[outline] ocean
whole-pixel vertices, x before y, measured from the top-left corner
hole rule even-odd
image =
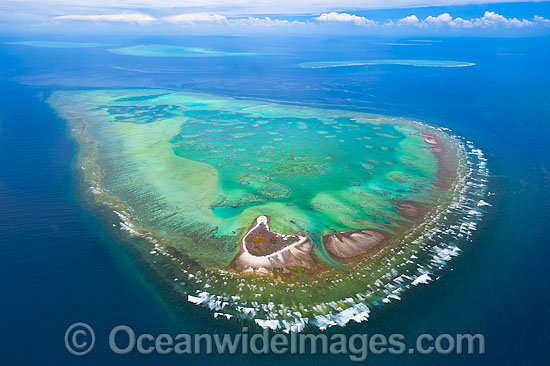
[[[107,336],[111,328],[123,323],[142,333],[236,333],[244,325],[237,321],[216,321],[207,309],[172,301],[135,252],[104,227],[99,214],[82,200],[74,159],[77,147],[68,135],[68,125],[44,102],[53,91],[101,88],[162,88],[407,117],[451,129],[480,148],[488,159],[490,208],[472,241],[430,285],[418,287],[373,314],[368,322],[354,323],[329,332],[403,334],[410,340],[422,333],[484,333],[486,340],[486,355],[369,355],[368,364],[432,364],[541,363],[545,360],[550,322],[546,311],[549,289],[547,264],[550,259],[546,227],[550,222],[550,156],[546,145],[550,138],[550,75],[547,71],[549,38],[431,38],[418,47],[416,40],[356,37],[194,37],[90,38],[47,40],[112,44],[118,47],[152,43],[216,49],[229,52],[255,52],[256,56],[168,57],[144,57],[113,54],[104,50],[113,46],[82,48],[45,48],[1,43],[0,50],[0,219],[1,280],[0,323],[3,327],[0,345],[4,364],[171,364],[175,363],[236,365],[245,362],[262,365],[350,362],[347,356],[236,355],[144,356],[135,353],[120,357],[109,351]],[[300,63],[348,60],[449,60],[476,64],[468,67],[427,67],[393,64],[365,65],[309,69],[297,67]],[[92,325],[97,335],[97,345],[91,354],[78,358],[68,353],[62,340],[68,325],[81,321]],[[47,39],[35,36],[23,40]],[[1,42],[20,40],[12,37]]]

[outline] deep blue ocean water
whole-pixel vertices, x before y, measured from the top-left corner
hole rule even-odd
[[[171,88],[225,95],[283,101],[307,105],[346,108],[420,119],[439,126],[449,127],[485,151],[491,173],[491,209],[472,244],[430,286],[421,286],[380,311],[367,322],[346,326],[344,333],[402,333],[411,339],[421,333],[482,333],[486,336],[487,354],[482,356],[369,356],[368,364],[541,364],[549,359],[550,319],[547,309],[550,298],[549,272],[550,248],[547,231],[550,224],[550,107],[549,38],[443,38],[429,46],[391,46],[379,44],[406,40],[363,38],[190,37],[149,39],[77,39],[121,45],[156,43],[279,54],[271,57],[149,58],[113,55],[100,48],[78,49],[50,49],[1,44],[0,49],[0,271],[0,345],[2,364],[146,364],[235,365],[247,362],[256,365],[349,363],[346,356],[168,356],[114,356],[107,347],[107,334],[114,325],[128,324],[138,332],[161,333],[234,332],[240,324],[214,321],[209,313],[189,304],[171,303],[130,249],[108,235],[97,215],[81,202],[72,163],[76,150],[67,133],[67,126],[44,102],[51,91],[62,89],[132,87]],[[321,69],[297,69],[298,62],[381,58],[406,59],[436,59],[475,62],[477,66],[461,68],[428,68],[390,65]],[[67,326],[81,320],[93,326],[98,336],[96,348],[90,355],[78,359],[67,352],[62,341]]]

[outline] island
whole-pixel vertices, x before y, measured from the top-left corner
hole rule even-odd
[[[79,149],[75,163],[83,196],[117,240],[128,244],[175,301],[207,307],[214,314],[251,320],[264,327],[295,331],[311,325],[320,328],[367,319],[371,310],[396,299],[407,289],[429,281],[430,275],[461,251],[457,240],[470,236],[480,218],[476,210],[484,185],[478,183],[487,176],[486,167],[481,151],[447,130],[404,118],[345,110],[325,109],[172,90],[138,89],[55,91],[47,100],[61,118],[66,120]]]

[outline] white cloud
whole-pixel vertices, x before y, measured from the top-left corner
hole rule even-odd
[[[545,25],[550,26],[550,20],[540,16],[536,15],[535,17],[534,15],[534,22],[537,23]]]
[[[413,26],[421,28],[438,28],[442,27],[463,28],[517,28],[537,26],[541,25],[550,26],[550,21],[540,16],[535,16],[533,20],[513,18],[508,18],[494,12],[486,11],[482,17],[470,19],[464,19],[459,17],[454,18],[448,13],[444,13],[437,16],[429,16],[421,21],[414,15],[399,19],[398,22],[388,21],[385,26],[392,26],[396,24],[399,26]]]
[[[336,22],[353,23],[357,25],[375,25],[378,23],[374,21],[361,16],[345,13],[330,12],[328,13],[324,13],[315,19],[319,21],[326,22]]]
[[[452,16],[448,13],[444,13],[436,17],[430,16],[427,17],[424,21],[425,23],[430,24],[430,23],[436,25],[449,24],[453,20]]]
[[[486,11],[483,16],[477,18],[465,19],[458,17],[454,18],[451,14],[445,13],[435,16],[429,16],[422,20],[413,14],[396,20],[391,19],[383,22],[378,22],[355,14],[339,12],[328,12],[316,17],[310,17],[305,21],[281,19],[269,17],[257,17],[227,16],[215,13],[185,13],[160,17],[156,17],[143,13],[131,13],[88,15],[64,15],[50,18],[56,22],[65,21],[122,22],[141,25],[146,24],[171,24],[189,27],[201,25],[209,25],[221,27],[244,28],[262,27],[267,29],[301,27],[301,29],[322,30],[323,25],[330,23],[335,24],[347,24],[356,26],[358,30],[362,28],[386,30],[404,28],[402,29],[416,28],[428,31],[442,29],[481,29],[494,30],[498,29],[541,28],[550,27],[550,20],[540,16],[536,16],[530,20],[526,19],[508,18],[494,12]]]
[[[495,27],[501,25],[507,26],[518,27],[528,26],[534,23],[525,19],[519,20],[516,18],[507,18],[499,14],[492,12],[486,11],[483,17],[473,20],[473,23],[479,26],[490,27]]]
[[[222,23],[227,23],[227,17],[218,14],[196,13],[189,13],[185,14],[182,14],[171,16],[164,17],[159,20],[171,23],[199,23],[203,22]]]
[[[262,18],[258,17],[249,17],[247,18],[241,18],[231,19],[230,22],[233,25],[256,26],[270,27],[274,27],[302,25],[306,25],[309,23],[293,20],[295,21],[290,21],[283,19],[273,19],[269,17]]]
[[[412,15],[405,17],[397,20],[397,22],[395,24],[400,25],[412,25],[416,26],[420,24],[419,18],[415,15]],[[388,23],[388,25],[394,25],[393,21],[390,22],[392,23]]]
[[[143,13],[125,13],[123,14],[80,15],[70,15],[58,16],[51,18],[54,22],[65,21],[80,21],[103,22],[121,22],[133,24],[171,24],[192,27],[199,24],[204,25],[223,25],[231,27],[262,27],[267,28],[300,26],[311,25],[311,23],[294,20],[279,19],[268,17],[235,17],[229,18],[219,14],[197,13],[188,13],[162,17],[157,18]]]
[[[92,21],[97,22],[97,21],[120,22],[142,24],[147,24],[156,21],[157,19],[147,14],[139,13],[123,13],[121,14],[113,14],[91,15],[66,15],[54,17],[53,20],[67,20],[88,21]]]

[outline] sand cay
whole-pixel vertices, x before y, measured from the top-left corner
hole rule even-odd
[[[279,270],[283,273],[290,273],[289,267],[300,267],[311,270],[314,266],[314,260],[311,254],[313,244],[306,236],[300,235],[286,235],[277,233],[270,230],[268,222],[269,218],[265,216],[259,216],[255,221],[252,227],[245,235],[241,241],[241,248],[239,253],[235,259],[232,266],[237,270],[249,274],[271,274],[275,271]],[[254,254],[250,253],[254,250]]]
[[[269,218],[265,216],[259,216],[241,241],[240,251],[232,264],[232,268],[243,273],[263,275],[288,274],[292,273],[288,268],[301,267],[307,270],[313,270],[316,266],[316,260],[312,255],[313,244],[309,238],[302,233],[295,235],[286,235],[271,231],[268,224]],[[356,230],[323,235],[323,244],[330,254],[342,258],[350,258],[360,255],[382,243],[385,237],[382,233],[371,230]]]
[[[328,234],[323,237],[323,241],[325,246],[329,252],[337,257],[346,258],[350,258],[364,253],[368,250],[374,248],[378,245],[381,244],[385,237],[383,234],[372,230],[353,230],[355,231],[350,231],[331,234]]]

